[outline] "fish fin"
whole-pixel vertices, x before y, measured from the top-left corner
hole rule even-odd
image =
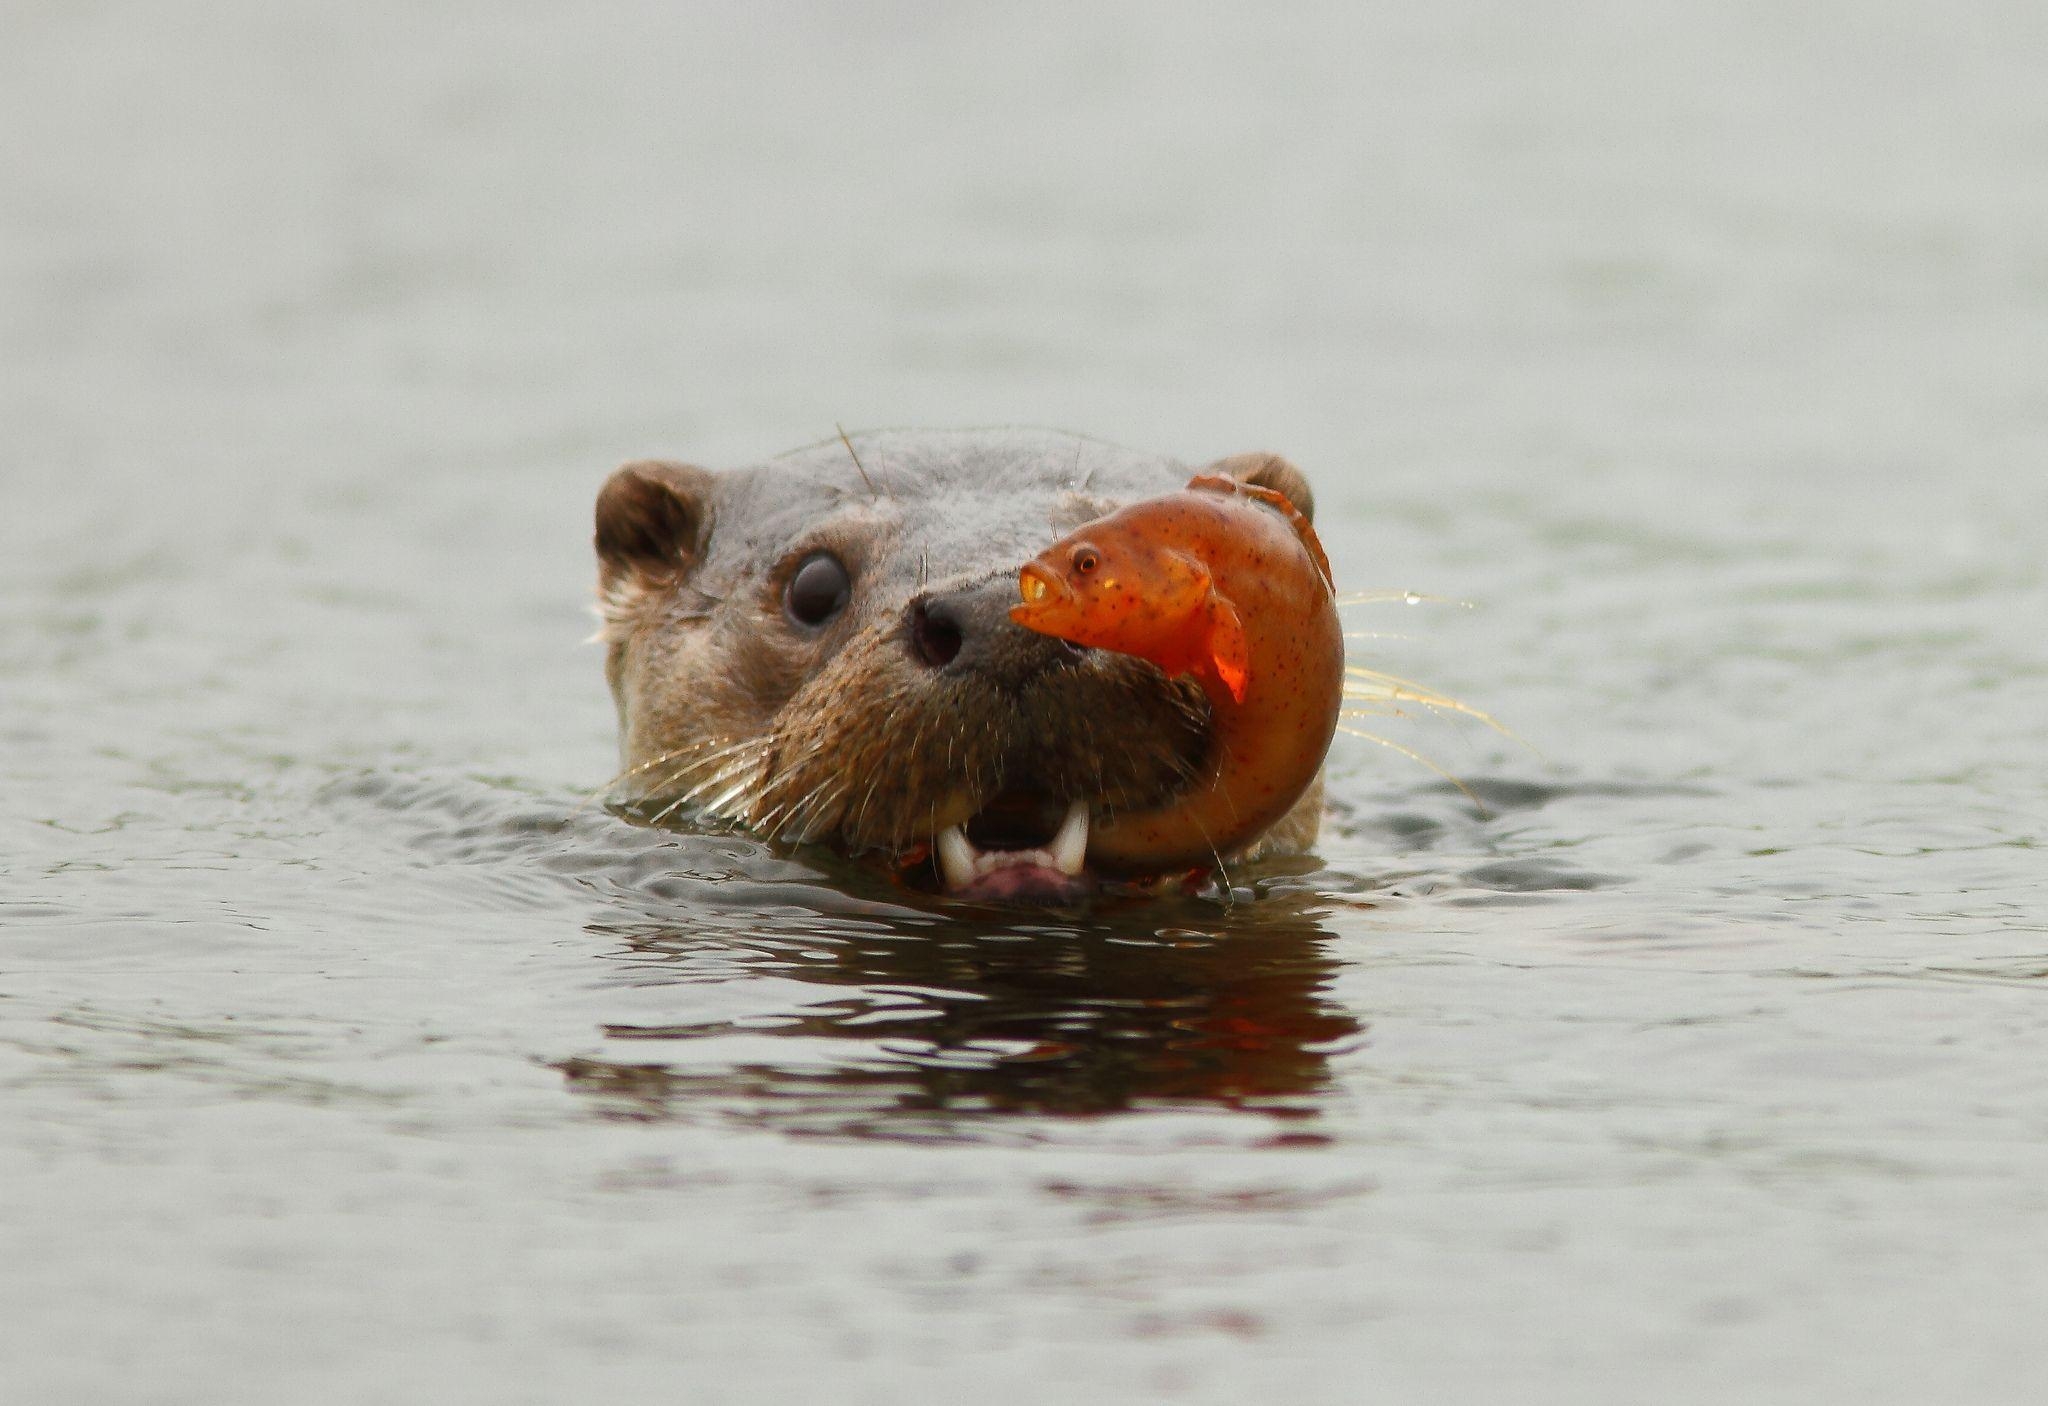
[[[1242,620],[1236,608],[1225,598],[1212,592],[1209,598],[1209,628],[1207,642],[1209,666],[1229,691],[1234,701],[1243,702],[1248,684],[1248,647]]]

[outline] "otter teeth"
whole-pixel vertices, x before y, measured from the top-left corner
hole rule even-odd
[[[951,891],[966,887],[977,874],[977,850],[966,837],[963,825],[955,824],[939,832],[936,843],[946,887]]]
[[[999,868],[1017,865],[1036,865],[1055,869],[1073,878],[1081,875],[1088,842],[1089,818],[1087,803],[1077,800],[1071,804],[1056,835],[1046,847],[1021,850],[982,850],[967,838],[963,824],[948,826],[934,838],[945,886],[951,891],[966,888],[977,878]]]
[[[1071,805],[1049,847],[1052,866],[1071,877],[1078,876],[1082,871],[1089,835],[1089,811],[1085,802],[1076,799]]]

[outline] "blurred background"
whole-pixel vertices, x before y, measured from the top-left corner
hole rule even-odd
[[[2047,811],[2048,9],[2024,3],[1250,5],[160,4],[10,0],[0,65],[0,1096],[14,1108],[0,1154],[0,1375],[30,1400],[588,1400],[583,1392],[745,1401],[827,1378],[849,1392],[1208,1399],[1256,1388],[1307,1401],[1462,1390],[1529,1400],[2031,1400],[2044,1274],[2040,819]],[[1266,910],[1008,932],[946,928],[959,967],[853,961],[821,1009],[815,954],[862,934],[921,942],[918,913],[848,908],[846,880],[735,840],[654,842],[576,803],[613,769],[612,717],[589,634],[589,505],[611,466],[653,454],[723,467],[868,426],[1050,424],[1189,459],[1272,449],[1310,473],[1341,588],[1419,590],[1476,604],[1359,614],[1361,657],[1484,706],[1529,744],[1450,724],[1388,732],[1479,786],[1484,813],[1396,754],[1340,739],[1332,834]],[[1229,962],[1116,967],[1132,932],[1150,943],[1267,941],[1297,1026],[1282,1111],[1319,1129],[1302,1142],[1216,1078],[1046,1093],[977,1036],[890,1045],[858,1022],[996,998],[1025,1049],[1111,984],[1137,1009],[1165,988],[1234,1011]],[[1093,955],[1063,995],[991,956],[994,939],[1075,941]],[[1017,1105],[1025,1115],[946,1123],[947,1152],[893,1142],[907,1089],[941,1111]],[[970,1097],[930,1073],[949,1059],[983,1069]],[[1135,1107],[1156,1093],[1151,1121],[1052,1117]]]
[[[1878,560],[1949,581],[2032,561],[2048,487],[2039,463],[2048,209],[2036,7],[1586,5],[1565,15],[1477,3],[1432,7],[1059,7],[598,5],[572,20],[545,6],[13,6],[1,238],[9,364],[0,389],[12,564],[207,571],[172,596],[282,650],[327,714],[324,736],[382,754],[382,719],[353,728],[345,699],[398,659],[548,693],[542,754],[521,707],[464,716],[449,743],[575,781],[599,764],[604,714],[562,646],[588,573],[582,518],[606,468],[654,452],[723,466],[860,426],[1031,422],[1202,459],[1259,446],[1294,457],[1348,515],[1438,514],[1426,533],[1360,537],[1347,584],[1426,588],[1520,609],[1518,647],[1540,623],[1585,634],[1581,575],[1630,550],[1677,557],[1729,546],[1754,572],[1744,589],[1814,588],[1821,561]],[[156,693],[205,669],[182,633],[160,658],[126,660]],[[1631,596],[1632,626],[1653,649],[1669,640],[1648,600]],[[1450,681],[1500,700],[1500,666]],[[1541,737],[1559,724],[1536,699],[1514,717]],[[370,627],[363,590],[388,591],[394,615]],[[562,634],[504,627],[552,611]]]

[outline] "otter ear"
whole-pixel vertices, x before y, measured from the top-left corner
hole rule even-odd
[[[1288,460],[1269,453],[1250,453],[1233,456],[1217,462],[1204,472],[1224,474],[1249,484],[1270,489],[1285,496],[1303,516],[1312,521],[1314,516],[1314,498],[1307,477]]]
[[[671,582],[688,574],[701,551],[714,475],[702,469],[678,463],[651,460],[628,463],[614,473],[599,492],[595,512],[595,546],[599,562],[601,588],[608,590],[628,577],[641,577],[649,583]]]
[[[595,508],[595,546],[599,568],[600,613],[606,618],[606,636],[629,623],[648,593],[668,587],[687,576],[700,559],[708,532],[713,475],[701,468],[662,460],[627,463],[613,474],[600,491]]]

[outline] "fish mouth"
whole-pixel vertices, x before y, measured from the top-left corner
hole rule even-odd
[[[1060,575],[1035,562],[1024,564],[1019,573],[1019,592],[1023,605],[1027,607],[1047,605],[1071,595]]]
[[[1033,561],[1021,568],[1018,576],[1019,600],[1009,608],[1008,615],[1013,623],[1035,631],[1057,635],[1059,626],[1071,613],[1073,593],[1062,577]]]
[[[1069,904],[1091,895],[1099,885],[1084,869],[1091,821],[1089,803],[1079,799],[1063,802],[1042,793],[1014,790],[999,793],[966,821],[941,828],[932,839],[933,862],[943,892],[953,898],[1025,904]]]

